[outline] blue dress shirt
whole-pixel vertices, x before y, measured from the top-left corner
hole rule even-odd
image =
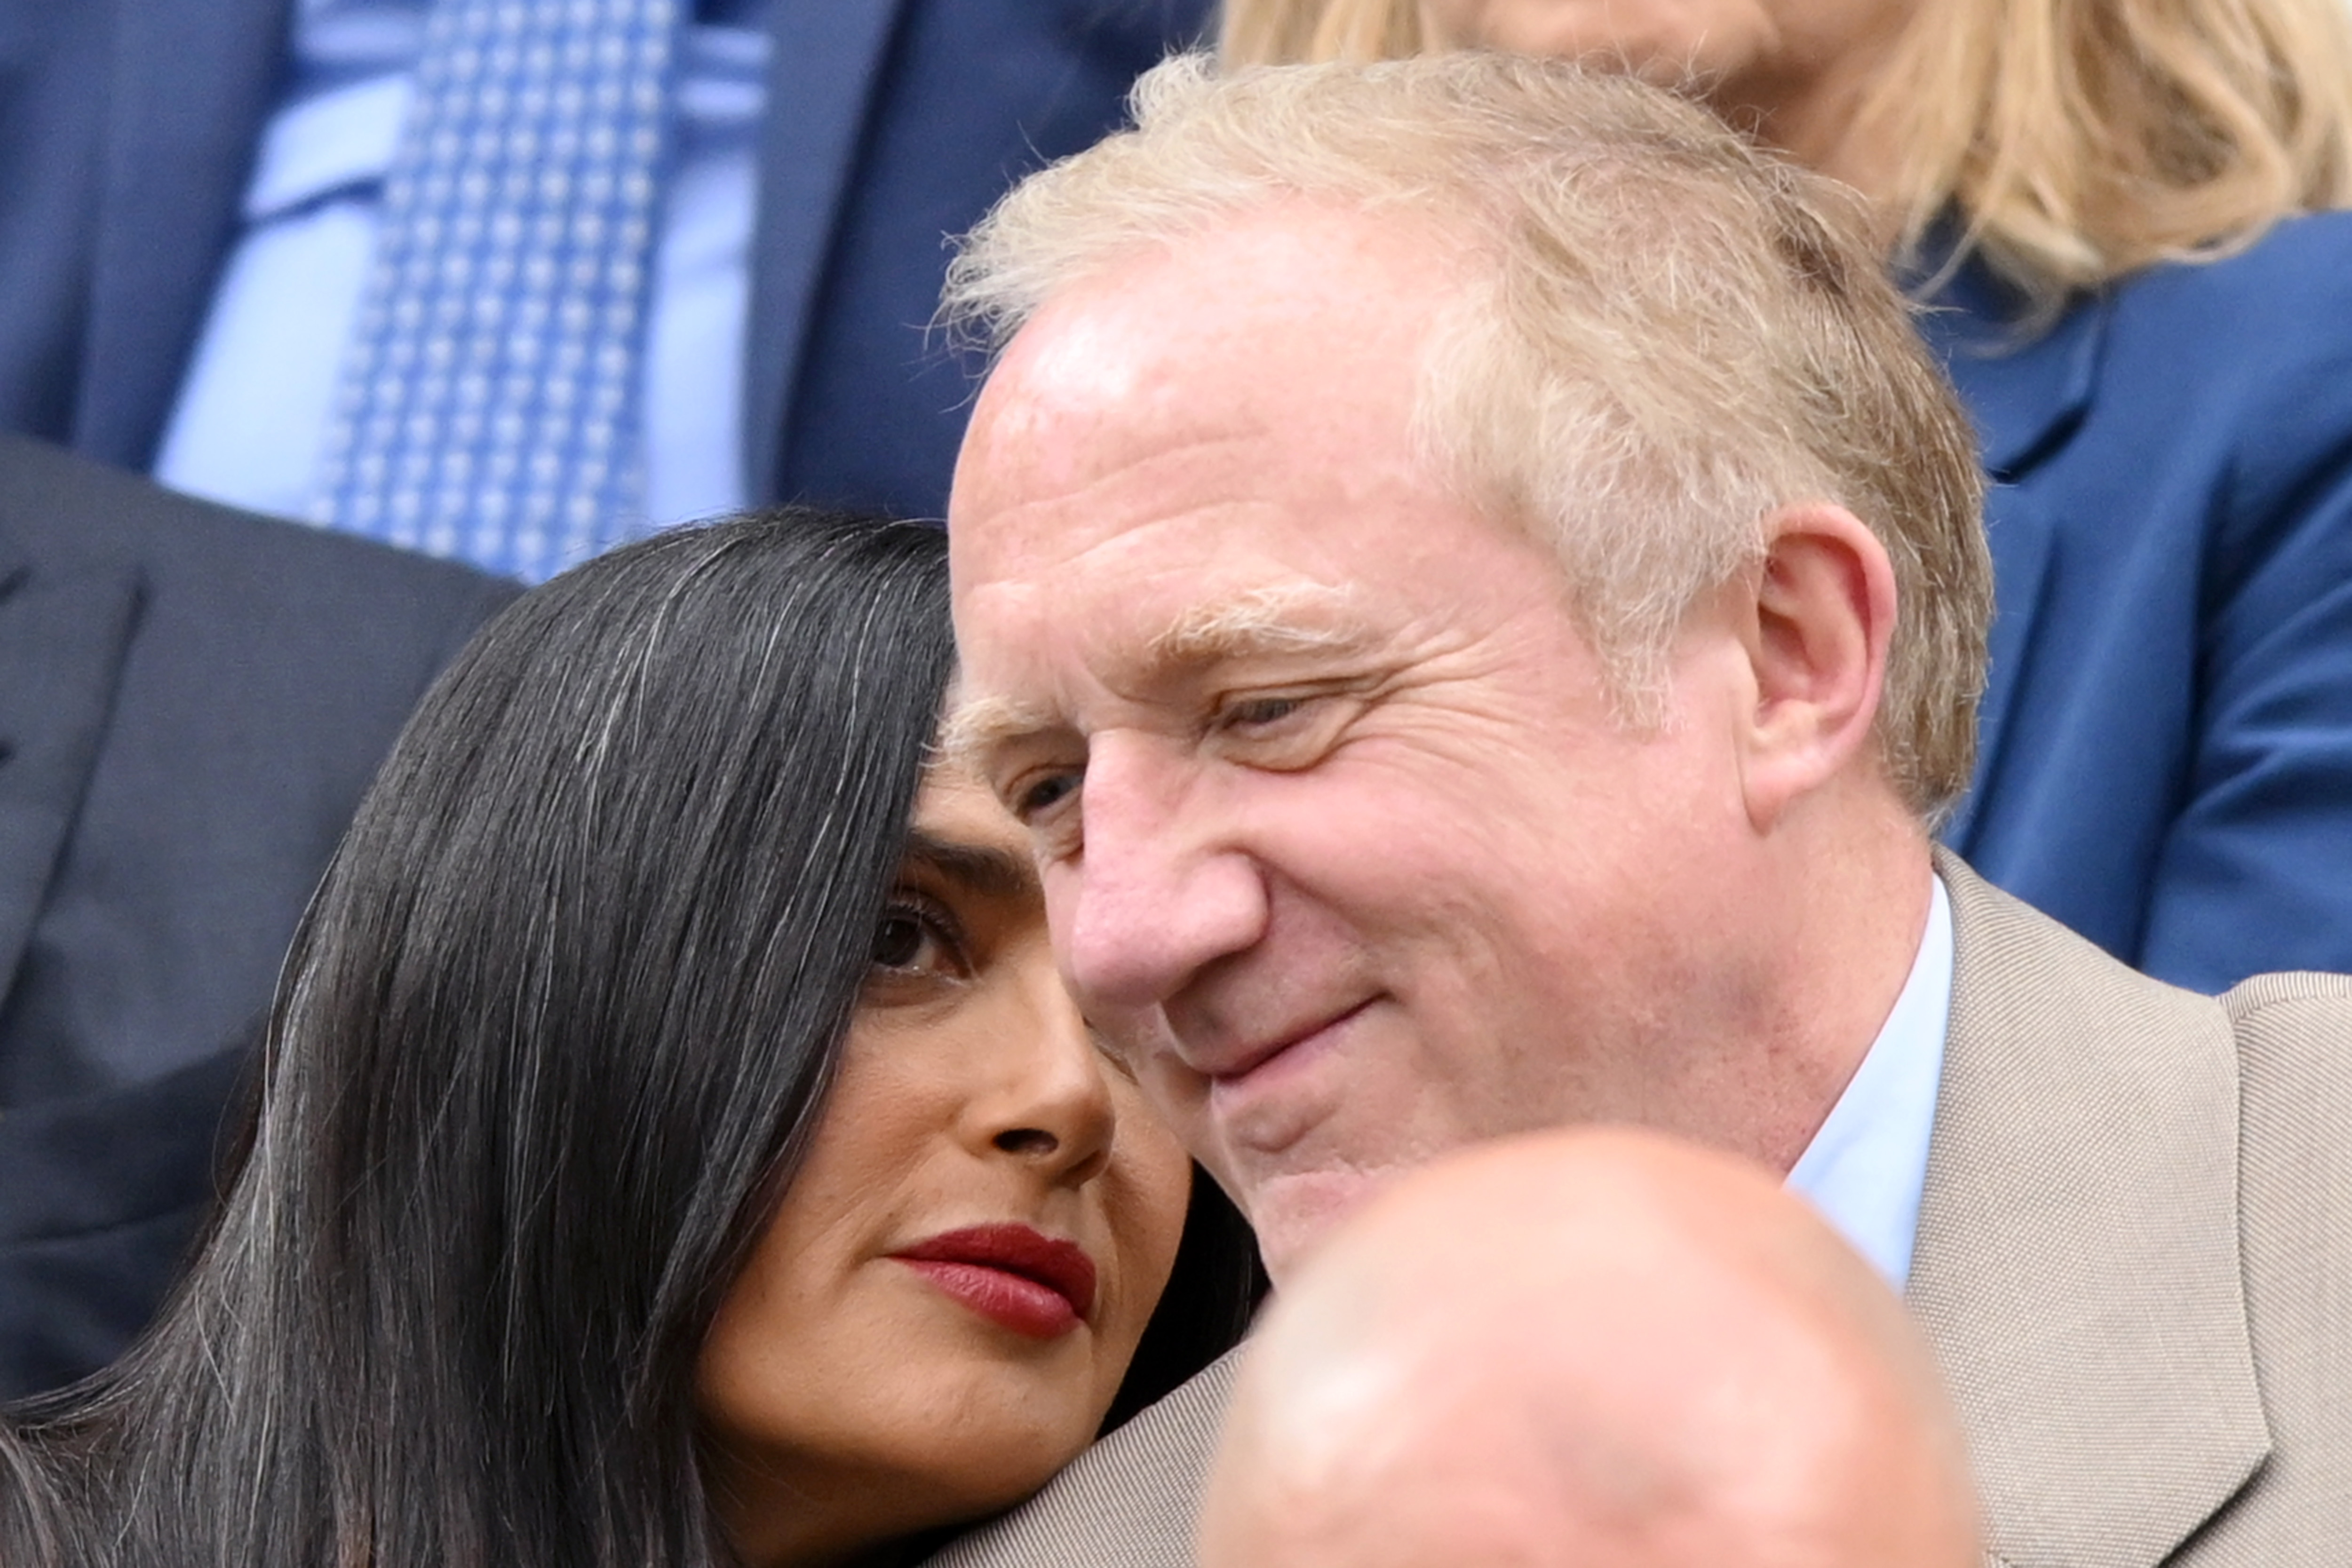
[[[1940,876],[1932,879],[1931,909],[1921,944],[1905,987],[1860,1067],[1787,1179],[1787,1186],[1808,1198],[1900,1291],[1907,1281],[1918,1221],[1949,1019],[1955,944],[1949,900]]]
[[[285,90],[264,134],[241,212],[242,225],[157,456],[155,476],[180,490],[289,517],[305,515],[323,456],[343,354],[372,263],[385,177],[398,145],[423,34],[426,0],[304,0],[295,18]],[[760,0],[705,0],[680,42],[649,305],[640,403],[648,515],[663,524],[738,508],[746,501],[743,388],[760,131],[770,42]]]

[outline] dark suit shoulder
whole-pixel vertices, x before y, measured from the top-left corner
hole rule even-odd
[[[478,625],[518,590],[469,570],[196,501],[30,442],[0,436],[0,1397],[56,1385],[108,1360],[147,1316],[211,1187],[212,1126],[306,901],[370,779],[420,695]]]
[[[64,836],[16,877],[14,897],[38,909],[21,950],[0,951],[0,1098],[16,1102],[134,1082],[220,1049],[266,1000],[293,922],[362,793],[419,695],[478,625],[518,589],[468,569],[191,499],[37,444],[0,437],[0,664],[11,682],[0,727],[14,743],[11,789],[34,798]],[[113,620],[102,644],[66,635],[96,612],[101,582]]]
[[[484,621],[520,592],[515,582],[364,539],[199,500],[38,443],[0,435],[0,559],[11,558],[38,579],[80,570],[126,571],[137,581],[134,627],[116,699],[110,747],[112,777],[139,793],[198,758],[211,777],[239,771],[273,794],[294,788],[335,834],[415,701]]]
[[[454,562],[438,560],[355,537],[231,508],[184,495],[46,444],[0,433],[0,541],[47,563],[100,560],[135,565],[162,587],[238,597],[278,621],[292,613],[320,619],[351,603],[391,604],[370,613],[373,620],[401,619],[412,633],[419,622],[470,628],[520,591],[519,586]],[[347,625],[342,630],[366,638],[369,627]]]

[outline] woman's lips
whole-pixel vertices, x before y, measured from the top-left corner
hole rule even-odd
[[[1075,1330],[1093,1308],[1097,1269],[1086,1251],[1072,1242],[1050,1239],[1024,1224],[1000,1224],[971,1227],[941,1234],[892,1255],[969,1309],[1013,1332],[1040,1340],[1056,1337]]]

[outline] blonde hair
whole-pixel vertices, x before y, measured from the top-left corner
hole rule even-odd
[[[1579,618],[1631,720],[1654,717],[1673,638],[1696,601],[1762,559],[1765,517],[1781,505],[1828,500],[1863,518],[1892,557],[1900,603],[1876,737],[1892,781],[1924,820],[1937,818],[1969,781],[1991,591],[1972,434],[1866,239],[1851,193],[1744,141],[1703,110],[1652,88],[1548,61],[1462,53],[1363,68],[1323,65],[1217,78],[1201,58],[1169,61],[1138,84],[1138,127],[1023,183],[966,239],[949,274],[949,319],[1000,345],[1048,300],[1111,266],[1235,215],[1297,200],[1421,225],[1465,251],[1476,279],[1444,307],[1420,371],[1419,433],[1437,465],[1484,506],[1524,522],[1559,553]]]
[[[2248,246],[2283,215],[2352,205],[2352,10],[2344,0],[1923,0],[1854,121],[1882,172],[1873,192],[1910,257],[1948,213],[1962,220],[1961,252],[1974,250],[2046,306],[2166,259],[2203,259]],[[1433,47],[1414,0],[1226,0],[1222,47],[1228,64],[1399,57]]]
[[[1431,47],[1416,0],[1225,0],[1221,11],[1218,58],[1226,67],[1342,61],[1355,63],[1409,57]]]

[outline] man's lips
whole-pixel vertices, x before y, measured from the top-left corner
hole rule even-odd
[[[1369,998],[1294,1028],[1262,1037],[1258,1042],[1226,1052],[1181,1052],[1204,1081],[1204,1111],[1215,1139],[1233,1156],[1258,1160],[1280,1157],[1335,1111],[1344,1082],[1328,1065],[1345,1050],[1353,1027],[1378,998]]]
[[[991,1224],[944,1232],[892,1255],[979,1315],[1031,1338],[1054,1338],[1076,1329],[1094,1307],[1097,1270],[1087,1251],[1074,1243],[1049,1238],[1024,1224]]]
[[[1180,1053],[1191,1059],[1197,1071],[1215,1084],[1239,1083],[1304,1043],[1326,1039],[1370,1006],[1368,1001],[1358,1003],[1297,1028],[1261,1039],[1258,1042],[1219,1051],[1186,1051]]]

